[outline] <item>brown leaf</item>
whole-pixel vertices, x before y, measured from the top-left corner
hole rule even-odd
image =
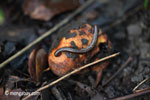
[[[37,52],[36,59],[36,81],[39,81],[41,77],[43,71],[48,63],[47,60],[48,60],[47,53],[43,50],[45,49],[41,49]]]
[[[0,88],[0,96],[3,95],[4,89],[2,88]]]
[[[28,64],[28,70],[30,75],[33,80],[38,81],[40,80],[43,70],[45,69],[47,68],[45,68],[48,62],[47,63],[48,58],[47,57],[47,53],[43,50],[45,49],[40,49],[39,47],[35,49],[31,52],[31,53],[29,57]]]
[[[39,48],[34,49],[31,53],[30,53],[28,61],[28,71],[32,79],[35,79],[36,75],[35,77],[35,69],[36,71],[35,66],[35,58],[37,51]]]
[[[41,20],[47,21],[51,19],[55,16],[66,11],[72,10],[78,7],[79,5],[79,4],[78,0],[24,0],[23,7],[24,13],[25,15],[29,15],[31,18]]]

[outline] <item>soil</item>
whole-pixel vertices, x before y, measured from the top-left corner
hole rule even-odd
[[[64,100],[62,99],[71,100],[105,100],[119,97],[127,95],[132,94],[134,87],[138,85],[143,80],[150,77],[150,12],[148,8],[144,8],[143,0],[109,0],[102,4],[100,0],[98,0],[79,15],[72,19],[70,23],[78,22],[89,23],[92,25],[96,24],[101,27],[102,31],[106,33],[112,43],[114,53],[116,52],[120,52],[120,55],[112,59],[109,65],[103,72],[102,76],[101,81],[97,87],[92,87],[95,82],[95,73],[89,71],[85,71],[80,74],[74,75],[68,78],[41,92],[40,96],[31,98],[37,100],[37,98],[44,100],[49,100],[47,99],[56,100]],[[17,0],[14,2],[6,2],[2,3],[2,8],[3,6],[6,12],[7,10],[11,16],[15,16],[14,18],[8,17],[8,20],[4,24],[0,26],[0,62],[2,62],[14,54],[33,41],[38,37],[61,21],[73,11],[60,14],[51,20],[49,21],[42,21],[34,20],[24,15],[22,10],[17,11],[21,4],[19,6]],[[0,70],[0,86],[6,90],[12,90],[19,89],[22,91],[34,91],[45,84],[47,84],[59,78],[50,71],[43,73],[43,75],[40,83],[38,84],[30,80],[30,74],[29,76],[28,69],[28,57],[31,51],[36,47],[40,45],[48,51],[52,44],[55,39],[63,28],[64,32],[65,31],[70,29],[70,27],[65,27],[70,25],[68,22],[67,25],[58,30],[38,44],[16,59],[14,60],[4,68]],[[110,77],[116,73],[119,68],[131,57],[132,59],[118,75],[107,84],[103,88],[102,86]],[[137,89],[144,89],[150,87],[150,82],[146,81]],[[135,100],[147,100],[150,98],[149,94],[132,99]],[[12,5],[6,9],[6,5],[10,4],[18,5],[15,7]],[[9,12],[10,9],[13,8],[13,13]],[[136,11],[137,7],[142,6],[142,7]],[[115,24],[118,20],[120,23]],[[127,15],[131,12],[130,16]],[[29,79],[27,82],[25,79]]]

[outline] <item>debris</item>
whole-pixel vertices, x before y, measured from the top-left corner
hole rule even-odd
[[[12,42],[13,41],[9,41],[5,44],[4,48],[4,52],[5,56],[8,56],[14,52],[15,52],[16,48],[16,43]]]
[[[53,86],[51,90],[53,94],[57,100],[64,100],[64,99],[61,93],[56,87],[55,85],[54,88]]]
[[[78,86],[83,90],[87,92],[88,94],[88,95],[92,96],[95,95],[96,90],[95,92],[94,89],[93,89],[89,86],[80,82],[75,82],[77,85]]]
[[[0,8],[0,25],[2,25],[4,23],[5,19],[4,14],[2,8]]]
[[[137,23],[138,24],[132,24],[127,27],[128,34],[131,35],[137,36],[141,34],[142,30],[143,29],[139,26],[141,25]]]
[[[106,85],[119,74],[132,60],[132,57],[129,57],[123,65],[119,68],[117,72],[115,72],[105,83],[104,82],[102,86],[105,86]]]
[[[11,62],[10,61],[11,68],[15,69],[20,68],[22,67],[23,63],[24,61],[25,63],[25,61],[28,57],[27,56],[29,55],[25,54],[27,55],[21,56],[15,59]],[[22,69],[24,69],[23,67]],[[16,62],[17,62],[17,63],[16,64]]]
[[[126,34],[123,32],[118,32],[114,34],[114,38],[120,40],[125,39],[126,38]]]
[[[148,89],[146,89],[146,90],[135,93],[124,96],[112,99],[110,100],[127,100],[131,99],[135,100],[139,99],[140,100],[140,98],[145,100],[144,98],[149,98],[150,96],[149,97],[150,92],[150,88]],[[147,96],[144,95],[148,94],[147,95]],[[143,95],[145,97],[142,97]],[[141,96],[141,97],[140,97],[140,96]]]
[[[47,21],[51,19],[55,16],[61,13],[71,10],[73,10],[79,6],[79,1],[77,0],[24,0],[23,7],[24,13],[25,15],[29,15],[30,17],[34,19]]]
[[[39,82],[44,69],[46,69],[47,66],[46,66],[48,62],[46,61],[48,61],[47,54],[44,49],[40,49],[40,47],[38,47],[34,49],[31,53],[29,57],[28,66],[28,70],[31,77],[34,81]]]
[[[0,96],[2,96],[4,92],[4,90],[2,86],[0,89]]]
[[[0,28],[0,42],[3,41],[7,41],[5,40],[15,42],[19,42],[25,40],[23,41],[28,42],[24,44],[27,44],[35,39],[35,37],[31,35],[36,35],[33,33],[35,33],[33,28],[31,27],[29,27],[21,25],[22,26],[10,24],[9,25],[3,26]]]
[[[101,94],[97,92],[96,95],[95,95],[89,100],[108,100],[108,98],[101,93]]]
[[[145,79],[138,84],[133,90],[133,92],[137,90],[137,88],[150,79],[148,78]]]
[[[106,94],[107,93],[109,98],[115,97],[116,95],[115,88],[111,85],[107,86],[105,89]]]

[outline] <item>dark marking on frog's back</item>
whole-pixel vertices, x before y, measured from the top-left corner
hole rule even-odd
[[[76,26],[72,29],[77,29],[78,31],[79,27],[80,26]]]
[[[57,48],[59,44],[63,37],[69,37],[70,34],[72,37],[72,33],[69,33],[71,29],[72,30],[75,26],[76,28],[82,26],[86,24],[86,22],[76,21],[71,21],[71,22],[67,24],[58,30],[60,31],[57,32],[57,36],[55,40],[54,38],[54,41],[53,41],[51,46],[49,50],[49,53],[51,53],[51,51],[55,48]],[[74,35],[76,35],[74,37],[77,35],[73,34]]]
[[[81,28],[85,28],[86,26],[84,23],[82,26],[81,24]]]
[[[73,54],[69,52],[65,52],[65,53],[68,58],[72,58],[73,62],[78,56],[77,54]]]
[[[88,40],[84,38],[82,40],[81,38],[82,44],[83,45],[87,45],[88,44]]]
[[[92,33],[92,29],[89,29],[88,32],[91,33]]]
[[[81,31],[80,30],[79,35],[83,35],[85,33]]]
[[[74,33],[67,34],[66,37],[65,35],[66,39],[74,37],[76,37],[77,33],[76,35],[76,32],[72,32]]]
[[[70,45],[71,44],[73,48],[78,49],[78,48],[75,43],[74,41],[71,41]]]

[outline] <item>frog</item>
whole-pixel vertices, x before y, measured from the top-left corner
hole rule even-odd
[[[61,33],[54,43],[50,49],[48,54],[47,54],[42,50],[38,48],[34,49],[33,52],[31,52],[29,61],[28,66],[29,64],[30,68],[29,72],[31,76],[34,76],[34,77],[31,78],[37,78],[38,81],[40,79],[38,78],[42,75],[38,75],[45,69],[42,67],[40,67],[40,71],[37,67],[38,66],[36,65],[45,66],[45,63],[48,62],[48,69],[50,70],[56,75],[60,77],[86,64],[101,58],[111,53],[112,51],[112,46],[111,42],[106,34],[107,33],[102,33],[102,30],[96,25],[93,26],[89,24],[88,24],[79,25],[79,26],[75,28],[72,28],[68,31],[64,33]],[[104,61],[104,62],[97,64],[91,67],[91,70],[95,72],[96,72],[96,86],[99,83],[102,75],[103,70],[109,65],[110,61]],[[31,65],[33,65],[33,59],[39,50],[42,55],[43,60],[41,61],[40,59],[42,58],[38,57],[37,58],[36,62],[39,64],[35,64],[34,70],[37,68],[37,71],[34,71],[36,73],[35,77],[31,69]]]

